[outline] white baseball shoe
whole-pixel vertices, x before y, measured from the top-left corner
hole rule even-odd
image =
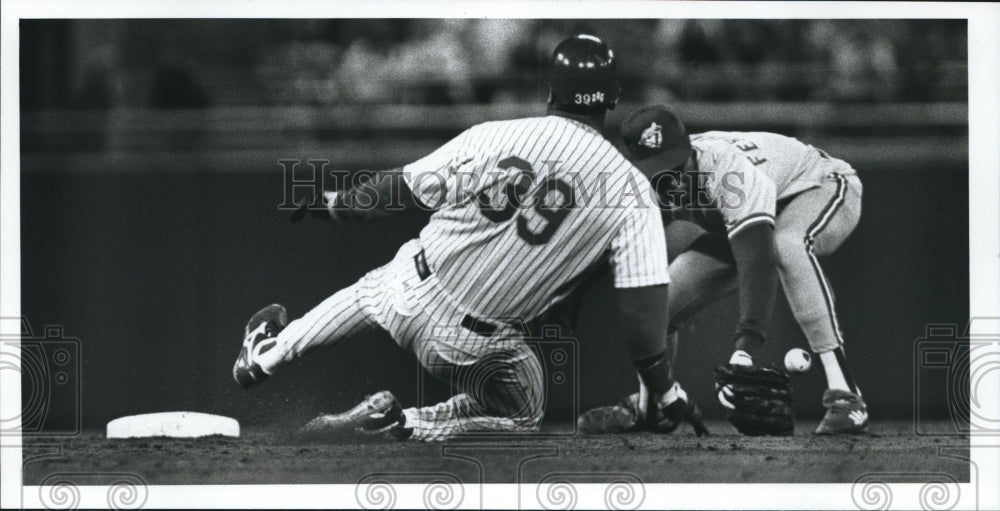
[[[261,354],[273,348],[276,343],[275,338],[287,324],[287,310],[282,306],[274,303],[262,309],[252,316],[245,328],[245,335],[241,350],[233,367],[233,379],[244,388],[261,383],[269,376],[255,360]]]

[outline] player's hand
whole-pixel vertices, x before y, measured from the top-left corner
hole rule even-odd
[[[297,208],[292,214],[290,219],[292,223],[297,223],[307,216],[329,220],[333,219],[330,205],[335,204],[340,194],[335,191],[324,191],[320,194],[317,194],[309,199],[305,199],[297,204]]]
[[[329,218],[325,208],[318,209],[323,206],[322,194],[317,194],[312,197],[301,201],[297,203],[297,208],[292,212],[290,220],[293,223],[297,223],[307,216],[318,217],[322,216]]]

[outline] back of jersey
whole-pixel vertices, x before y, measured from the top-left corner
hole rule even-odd
[[[609,255],[617,287],[635,287],[665,283],[669,280],[660,216],[647,179],[596,130],[580,122],[556,116],[484,123],[469,129],[432,154],[404,168],[404,174],[417,201],[436,210],[419,236],[430,266],[444,286],[457,301],[481,317],[531,319],[568,294],[585,271]]]
[[[770,178],[775,184],[777,199],[791,196],[805,190],[819,185],[824,177],[834,170],[842,174],[854,174],[853,169],[846,163],[794,138],[778,134],[765,132],[733,132],[712,131],[691,135],[692,145],[703,149],[715,147],[724,150],[738,151],[744,154],[758,170]]]

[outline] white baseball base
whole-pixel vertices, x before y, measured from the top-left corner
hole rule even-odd
[[[213,435],[218,435],[230,437],[239,437],[240,433],[239,423],[234,419],[222,416],[195,412],[162,412],[156,413],[128,416],[115,419],[108,423],[106,435],[108,439],[121,438],[167,437],[184,438],[194,438]]]

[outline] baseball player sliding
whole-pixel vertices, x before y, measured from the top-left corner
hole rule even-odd
[[[847,365],[841,331],[834,308],[833,292],[817,258],[834,252],[854,229],[860,219],[862,186],[852,166],[798,140],[773,133],[713,131],[689,136],[679,118],[663,106],[650,106],[634,112],[623,122],[622,132],[631,160],[652,179],[662,197],[673,203],[672,218],[694,222],[704,229],[687,250],[675,256],[669,267],[673,282],[670,287],[670,347],[675,345],[678,326],[715,300],[738,290],[739,318],[730,362],[715,371],[720,401],[730,410],[729,419],[745,434],[793,434],[792,403],[788,375],[772,369],[753,366],[752,352],[768,338],[773,303],[779,278],[793,312],[814,353],[818,353],[829,384],[821,402],[827,410],[815,434],[853,434],[866,432],[869,412]],[[584,429],[599,429],[599,418],[622,412],[619,406],[589,411],[581,417]]]
[[[701,433],[700,413],[671,374],[666,352],[668,281],[667,254],[659,209],[649,201],[654,195],[647,178],[600,134],[606,111],[614,107],[619,95],[613,51],[594,36],[580,35],[561,42],[552,53],[548,116],[475,125],[422,160],[382,174],[359,201],[355,189],[324,193],[325,208],[310,211],[338,221],[364,220],[390,213],[390,202],[435,210],[418,238],[405,243],[392,261],[336,293],[297,320],[287,323],[285,308],[275,304],[251,317],[232,375],[244,388],[261,382],[283,366],[320,347],[333,347],[371,327],[385,329],[402,348],[413,352],[427,371],[456,385],[460,393],[435,406],[403,409],[388,390],[372,395],[347,413],[319,416],[304,427],[304,433],[384,432],[398,438],[426,441],[444,440],[469,431],[531,432],[538,429],[543,417],[543,380],[541,363],[524,341],[523,324],[544,313],[571,292],[582,275],[605,261],[613,271],[622,335],[650,398],[638,407],[642,422],[652,429],[670,431],[686,420]],[[580,201],[583,191],[602,190],[619,201],[609,208],[603,201]]]

